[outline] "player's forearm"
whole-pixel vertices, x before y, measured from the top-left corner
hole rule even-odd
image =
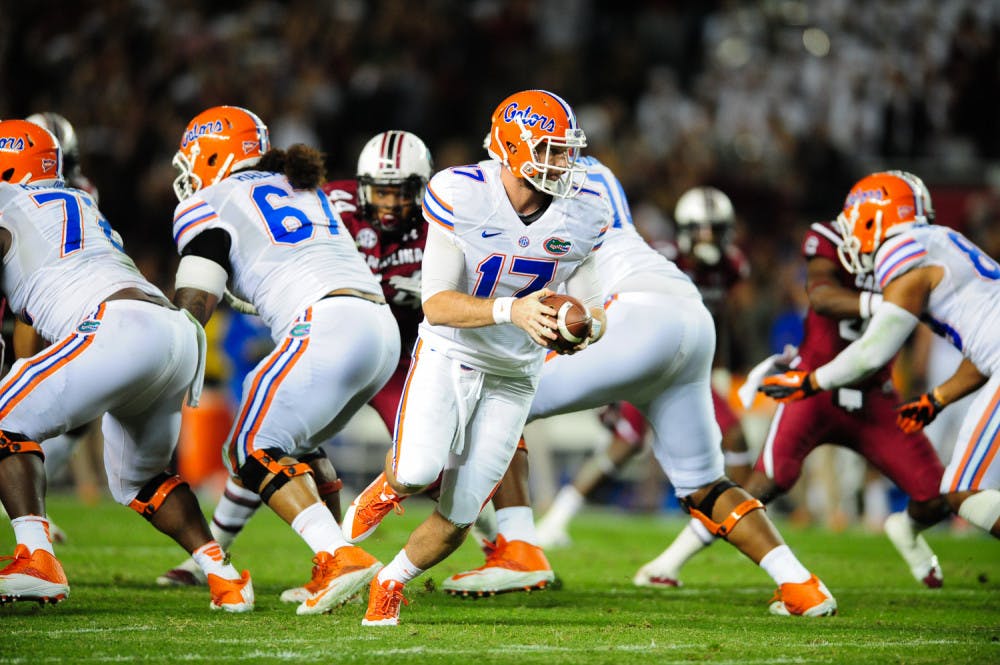
[[[968,359],[963,359],[953,375],[932,390],[932,394],[942,407],[946,406],[977,390],[985,384],[989,378],[981,373],[977,367]]]
[[[493,311],[495,298],[482,298],[473,296],[456,291],[449,290],[436,293],[423,302],[423,310],[428,322],[434,325],[441,325],[459,328],[471,328],[496,324]]]
[[[183,287],[176,290],[173,300],[173,304],[180,308],[188,311],[204,326],[211,317],[218,303],[218,299],[215,295],[199,289]]]

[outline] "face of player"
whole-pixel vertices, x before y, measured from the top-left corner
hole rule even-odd
[[[412,193],[406,191],[407,187],[400,185],[372,185],[370,192],[370,200],[376,218],[386,230],[397,228],[406,220],[412,218],[414,211],[414,199]]]

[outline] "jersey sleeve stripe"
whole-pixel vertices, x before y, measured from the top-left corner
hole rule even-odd
[[[213,211],[201,217],[189,221],[179,228],[174,235],[175,243],[179,243],[182,236],[193,228],[207,222],[218,218],[218,215]]]
[[[438,217],[425,206],[423,210],[423,214],[425,219],[431,222],[433,222],[450,231],[454,231],[454,224]]]
[[[913,240],[909,240],[895,248],[884,257],[876,268],[876,274],[880,287],[884,287],[903,267],[919,258],[927,255],[927,251]]]
[[[454,212],[453,207],[444,202],[433,190],[429,184],[426,189],[425,204],[429,198],[431,202],[439,206],[452,215]]]
[[[198,201],[192,205],[176,214],[175,213],[174,220],[175,222],[187,214],[199,207],[207,205],[204,201]]]
[[[454,231],[454,216],[451,208],[439,200],[428,185],[425,194],[423,208],[423,215],[428,221],[432,221],[449,230]]]

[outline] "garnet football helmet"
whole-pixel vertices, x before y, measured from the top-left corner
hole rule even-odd
[[[874,268],[874,255],[886,238],[908,228],[911,224],[927,224],[933,216],[933,208],[928,209],[931,197],[921,180],[905,172],[891,171],[871,174],[857,182],[850,191],[845,201],[843,212],[837,217],[837,226],[843,241],[838,248],[838,256],[847,270],[854,274],[871,273]]]
[[[250,111],[236,106],[217,106],[204,111],[193,118],[185,130],[172,164],[180,172],[173,184],[175,193],[180,201],[203,188],[215,184],[236,170],[252,166],[270,149],[268,129],[260,119]]]
[[[361,215],[381,231],[388,232],[408,230],[420,222],[420,207],[425,188],[433,169],[430,151],[419,137],[406,131],[387,131],[376,135],[366,143],[359,156],[357,168],[358,198]]]
[[[692,188],[683,193],[677,202],[674,213],[674,219],[677,226],[677,241],[679,252],[692,256],[696,261],[709,266],[715,266],[722,260],[725,246],[729,242],[734,222],[734,213],[732,203],[726,194],[716,188],[707,186]]]
[[[52,184],[62,180],[62,151],[56,138],[47,129],[27,120],[0,120],[0,181],[16,184]]]
[[[586,138],[571,107],[557,95],[543,90],[527,90],[513,94],[501,102],[492,115],[490,133],[485,145],[490,156],[505,165],[516,177],[525,179],[540,191],[562,198],[573,196],[578,193],[586,179],[586,167],[576,165],[581,149],[586,147]]]

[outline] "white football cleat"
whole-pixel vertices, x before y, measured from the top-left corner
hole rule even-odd
[[[253,611],[255,602],[253,587],[249,571],[244,570],[240,578],[233,580],[228,580],[214,574],[208,574],[207,579],[211,598],[210,609],[215,610],[221,609],[233,613],[241,613]]]
[[[633,585],[640,587],[669,588],[678,588],[684,586],[679,577],[679,571],[669,569],[665,567],[656,560],[654,560],[641,567],[633,577]]]
[[[885,521],[884,530],[886,535],[907,564],[914,578],[928,588],[934,589],[941,588],[943,584],[943,576],[938,559],[927,543],[923,536],[913,530],[911,520],[905,512],[892,513]]]
[[[206,576],[204,572],[194,559],[189,557],[182,563],[156,578],[156,584],[163,587],[178,586],[203,586],[207,584]]]
[[[837,615],[837,602],[824,584],[815,575],[811,575],[809,579],[802,583],[786,583],[781,585],[774,595],[770,602],[769,609],[772,614],[786,616],[824,617]]]
[[[554,573],[541,548],[519,540],[507,541],[502,535],[498,535],[496,543],[488,554],[484,565],[476,569],[455,574],[444,581],[442,585],[443,590],[452,595],[479,596],[515,591],[530,591],[536,589],[543,589],[555,580]]]

